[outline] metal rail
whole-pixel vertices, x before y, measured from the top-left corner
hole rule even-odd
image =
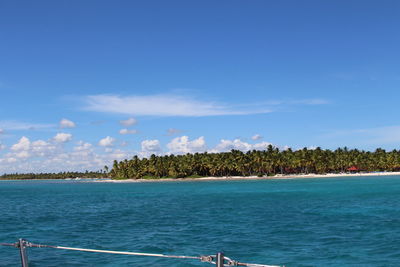
[[[87,252],[91,252],[113,254],[154,257],[188,259],[196,259],[206,263],[214,264],[218,267],[233,266],[264,267],[281,267],[279,266],[258,264],[246,263],[235,261],[225,256],[220,252],[215,255],[201,256],[193,256],[171,255],[158,254],[137,252],[117,251],[106,250],[90,249],[69,247],[48,245],[38,244],[31,243],[24,239],[20,239],[15,243],[0,243],[0,245],[5,246],[11,246],[19,249],[21,260],[22,267],[29,267],[27,252],[27,248],[31,247],[36,248],[48,248],[68,250]]]

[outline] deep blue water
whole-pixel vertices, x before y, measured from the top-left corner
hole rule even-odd
[[[231,258],[245,262],[294,266],[400,266],[400,176],[282,180],[133,183],[118,184],[106,183],[91,183],[68,181],[0,181],[0,242],[14,242],[21,237],[35,243],[88,248],[185,255],[207,255],[222,251]],[[176,260],[67,251],[45,248],[29,248],[29,258],[32,266],[213,266],[194,260]],[[0,247],[0,266],[20,266],[18,250],[11,247]]]

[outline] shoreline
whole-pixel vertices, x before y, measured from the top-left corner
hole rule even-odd
[[[214,177],[188,178],[170,178],[148,179],[130,179],[118,180],[108,179],[96,180],[90,181],[86,180],[83,182],[108,183],[134,183],[157,182],[162,182],[185,181],[221,181],[244,180],[265,180],[288,179],[296,179],[319,178],[341,178],[352,177],[375,176],[400,176],[400,172],[373,172],[369,173],[345,173],[311,174],[302,174],[284,175],[266,176],[262,177],[254,176],[236,176]]]

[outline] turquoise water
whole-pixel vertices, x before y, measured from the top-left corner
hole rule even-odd
[[[400,177],[389,176],[385,177],[369,177],[318,179],[186,182],[140,183],[113,184],[107,183],[91,183],[68,181],[0,181],[0,242],[13,242],[22,237],[36,243],[77,247],[185,255],[206,255],[224,251],[227,256],[240,261],[291,266],[400,266]],[[42,248],[29,248],[30,266],[213,266],[194,260],[176,260],[67,251]],[[18,250],[10,247],[0,247],[0,266],[19,266]]]

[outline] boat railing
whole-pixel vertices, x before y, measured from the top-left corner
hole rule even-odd
[[[208,263],[213,264],[218,267],[231,266],[237,266],[260,267],[279,267],[281,266],[246,263],[233,260],[223,254],[225,253],[220,252],[214,255],[200,256],[191,256],[173,255],[169,255],[149,253],[135,252],[121,251],[103,250],[93,249],[79,248],[60,246],[37,244],[31,243],[24,239],[20,238],[17,242],[13,243],[0,243],[0,245],[14,247],[19,249],[21,259],[21,263],[22,267],[29,267],[29,264],[27,250],[29,248],[47,248],[67,250],[87,252],[114,254],[124,255],[139,256],[156,257],[165,258],[184,259],[199,260],[204,263]]]

